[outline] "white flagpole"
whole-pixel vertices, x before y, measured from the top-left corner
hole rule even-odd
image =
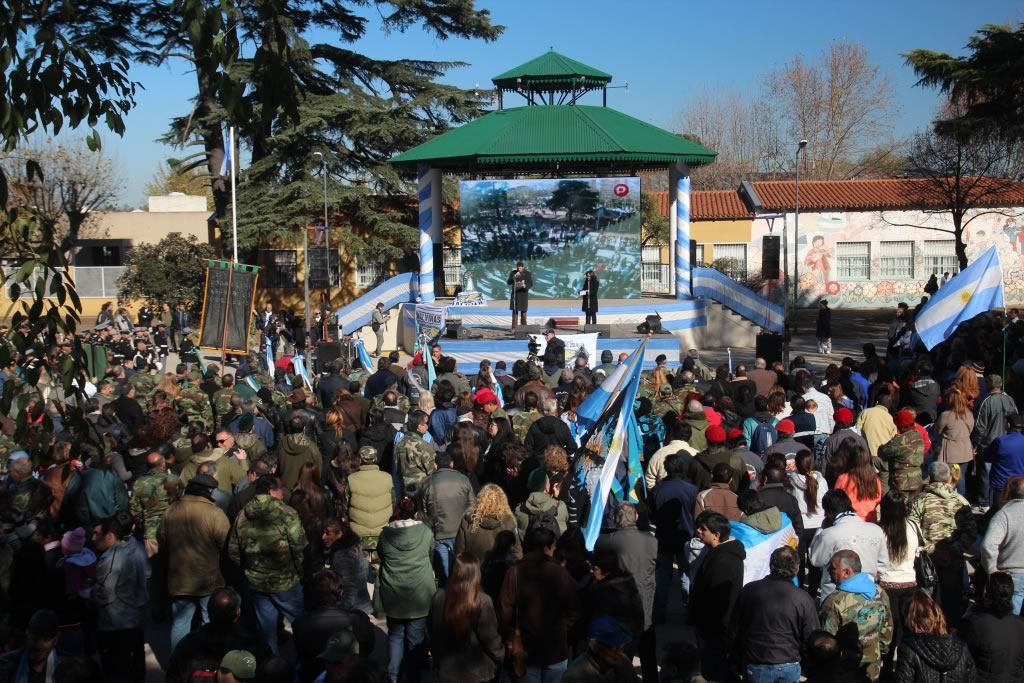
[[[237,215],[236,192],[236,157],[234,139],[234,128],[232,125],[229,129],[230,163],[232,214],[233,242],[233,262],[238,263],[237,242]]]

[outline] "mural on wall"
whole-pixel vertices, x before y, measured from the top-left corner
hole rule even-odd
[[[924,294],[925,285],[940,261],[929,257],[926,242],[954,239],[952,233],[893,225],[898,224],[932,225],[939,227],[949,226],[948,215],[926,216],[918,212],[887,211],[884,215],[877,212],[800,213],[800,239],[794,256],[792,213],[788,215],[789,269],[792,276],[794,258],[799,259],[799,293],[801,306],[812,306],[820,299],[827,299],[833,308],[872,308],[893,306],[902,300],[914,306]],[[979,216],[968,225],[965,237],[968,259],[972,260],[992,244],[997,244],[1003,270],[1007,303],[1024,304],[1024,210],[1018,216],[988,215]],[[881,242],[913,242],[913,278],[883,278],[881,264]],[[853,281],[838,271],[837,243],[869,242],[870,274],[868,279]],[[760,269],[762,237],[769,234],[768,221],[755,219],[746,259],[755,278]],[[765,281],[762,293],[777,303],[782,303],[782,280]],[[952,261],[940,262],[948,267],[938,267],[937,277],[941,282],[943,271],[956,264],[954,256]],[[778,235],[781,227],[777,221],[772,234]]]

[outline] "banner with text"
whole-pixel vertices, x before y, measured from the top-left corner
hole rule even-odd
[[[593,368],[597,366],[599,358],[597,347],[598,333],[589,333],[587,334],[557,335],[562,340],[565,344],[565,353],[566,367],[571,369],[574,365],[576,356],[583,355],[587,358],[589,367]],[[539,334],[535,335],[530,334],[531,339],[538,344],[540,348],[538,355],[543,356],[547,343],[543,335]]]
[[[417,304],[415,307],[415,317],[417,326],[421,329],[426,328],[431,328],[444,330],[447,312],[447,307],[440,307],[423,304]]]

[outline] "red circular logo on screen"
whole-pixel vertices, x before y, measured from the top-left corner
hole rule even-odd
[[[629,194],[629,190],[628,185],[621,183],[615,185],[613,191],[616,197],[624,197]]]

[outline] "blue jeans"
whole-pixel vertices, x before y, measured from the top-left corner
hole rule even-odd
[[[990,488],[989,480],[992,463],[975,461],[975,469],[978,485],[978,497],[977,504],[981,506],[987,507],[991,506],[993,499]]]
[[[563,676],[568,666],[568,660],[564,660],[554,664],[543,666],[528,666],[525,674],[519,681],[519,683],[560,683]]]
[[[658,553],[656,562],[655,579],[654,613],[655,621],[659,623],[664,621],[671,595],[675,567],[678,567],[680,588],[682,593],[682,605],[686,605],[688,601],[689,578],[687,557],[685,550],[673,553]]]
[[[1021,608],[1024,603],[1024,574],[1010,574],[1014,585],[1014,593],[1012,598],[1013,614],[1017,615],[1021,614]]]
[[[794,663],[774,664],[747,664],[744,669],[743,683],[796,683],[800,682],[801,668],[799,661]]]
[[[389,683],[397,683],[403,662],[409,654],[406,668],[407,678],[414,681],[419,680],[423,662],[422,657],[426,632],[426,617],[413,619],[387,619],[389,642],[389,655],[387,671]]]
[[[304,613],[304,598],[302,584],[300,583],[285,591],[276,593],[251,592],[252,605],[260,634],[274,656],[279,655],[278,640],[278,619],[282,616],[292,624]]]
[[[210,596],[193,597],[187,596],[173,598],[171,607],[172,613],[172,624],[170,632],[170,651],[173,652],[179,641],[192,630],[192,624],[197,605],[200,612],[201,625],[208,622],[208,603]]]
[[[448,575],[449,575],[453,561],[455,538],[449,539],[435,539],[434,544],[434,565],[436,577],[440,586],[444,586]]]

